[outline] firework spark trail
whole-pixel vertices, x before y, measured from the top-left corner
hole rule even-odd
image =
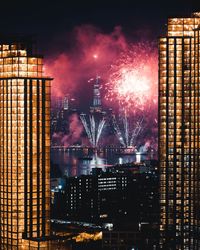
[[[96,146],[96,140],[95,136],[96,138],[95,124],[94,116],[91,116],[89,117],[90,121],[90,128],[92,136],[92,143],[95,148]]]
[[[95,122],[95,117],[92,115],[89,116],[89,122],[87,122],[86,115],[81,113],[80,118],[82,122],[86,132],[89,140],[93,148],[94,147],[98,147],[99,140],[102,134],[103,129],[105,125],[105,120],[103,117],[98,123],[97,119]]]
[[[151,50],[151,46],[145,43],[142,43],[138,45],[129,45],[128,49],[124,50],[116,61],[115,64],[111,65],[110,73],[107,85],[106,86],[107,91],[106,96],[107,100],[118,102],[127,112],[134,110],[142,111],[146,109],[151,103],[157,99],[157,76],[155,73],[157,69],[156,52]]]
[[[126,112],[125,112],[123,120],[124,129],[125,133],[125,137],[126,145],[129,146],[129,125]]]
[[[113,116],[113,124],[117,137],[119,141],[123,146],[124,147],[126,147],[126,142],[125,144],[124,138],[122,134],[121,130],[118,123],[117,124],[116,118],[117,117]]]
[[[99,124],[97,132],[96,142],[96,146],[97,146],[101,135],[104,127],[105,125],[105,119],[102,119]]]
[[[116,134],[117,137],[122,146],[126,148],[135,146],[136,140],[140,133],[141,133],[142,129],[143,118],[142,118],[135,123],[133,121],[132,123],[129,121],[126,113],[124,113],[117,121],[117,119],[115,115],[113,115],[113,124]]]
[[[131,145],[133,146],[136,142],[137,137],[138,137],[142,130],[142,128],[143,118],[137,122],[135,128],[132,133],[131,137],[130,144]]]
[[[85,115],[86,116],[85,114],[81,114],[80,117],[81,120],[85,130],[87,134],[89,140],[92,145],[93,145],[93,140],[91,132],[87,123],[86,119]]]

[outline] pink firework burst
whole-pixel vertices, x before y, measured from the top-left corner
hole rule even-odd
[[[157,105],[157,84],[158,80],[157,73],[157,56],[156,51],[151,44],[147,43],[140,43],[138,44],[132,44],[125,50],[121,53],[115,64],[111,65],[111,68],[108,82],[106,86],[107,90],[106,99],[112,102],[117,103],[122,107],[127,110],[132,110],[132,111],[149,109],[153,105]]]

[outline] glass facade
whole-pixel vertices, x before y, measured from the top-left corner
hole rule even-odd
[[[160,168],[160,191],[161,221],[160,230],[161,234],[160,249],[200,249],[200,149],[200,32],[198,28],[200,24],[200,13],[193,13],[192,18],[170,18],[168,21],[168,29],[166,37],[161,37],[159,41],[159,146]]]
[[[0,249],[49,249],[49,243],[47,239],[50,234],[50,148],[50,90],[51,78],[43,77],[42,66],[42,58],[38,56],[33,55],[32,51],[26,43],[20,42],[8,42],[0,45],[0,157]]]

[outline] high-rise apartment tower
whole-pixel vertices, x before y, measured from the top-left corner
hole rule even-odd
[[[160,190],[161,222],[160,228],[161,236],[161,243],[160,248],[169,249],[200,249],[200,13],[193,13],[190,18],[168,18],[167,35],[160,38],[159,43],[159,144],[160,166]]]
[[[43,76],[43,62],[42,57],[35,54],[31,43],[27,39],[21,38],[0,38],[0,249],[49,249],[48,238],[50,234],[50,216],[49,212],[50,208],[50,84],[52,79]]]

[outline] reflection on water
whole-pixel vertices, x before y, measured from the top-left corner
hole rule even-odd
[[[92,168],[99,167],[105,170],[105,168],[111,166],[115,164],[120,164],[143,160],[148,157],[145,155],[139,155],[131,154],[121,155],[118,150],[111,149],[109,150],[105,150],[101,152],[94,152],[91,150],[76,149],[72,149],[65,151],[53,150],[52,148],[51,153],[51,161],[55,168],[59,168],[60,176],[58,177],[67,176],[73,176],[86,175],[91,173]]]

